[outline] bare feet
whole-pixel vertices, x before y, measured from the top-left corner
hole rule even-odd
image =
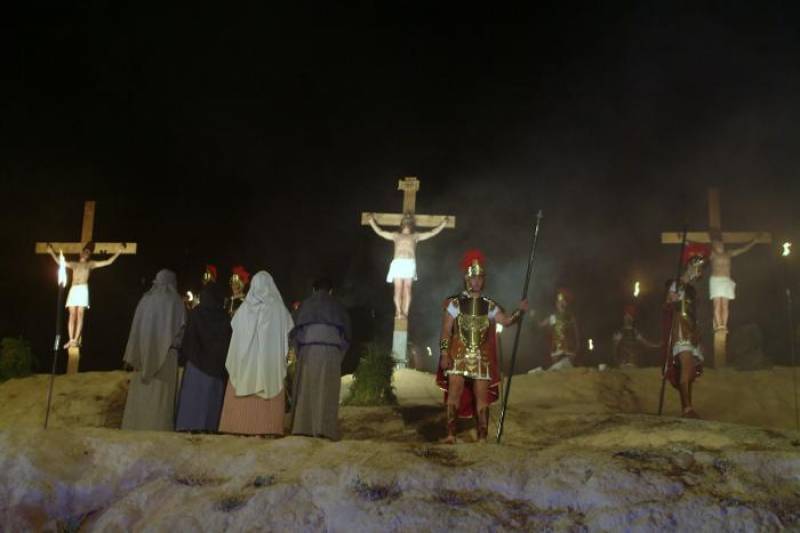
[[[682,418],[696,419],[700,419],[700,417],[696,411],[692,408],[688,408],[684,410],[682,414]]]
[[[64,344],[63,348],[66,349],[67,349],[73,346],[75,342],[74,340],[70,339]]]
[[[443,444],[452,445],[456,443],[456,439],[454,435],[449,435],[439,441],[440,444]]]

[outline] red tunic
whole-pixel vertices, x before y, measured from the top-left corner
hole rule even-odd
[[[500,375],[496,349],[496,332],[494,320],[486,332],[486,336],[482,345],[490,363],[490,375],[487,404],[494,403],[500,396]],[[458,416],[462,418],[472,418],[477,411],[477,404],[473,389],[473,379],[466,378],[460,401]],[[436,376],[436,383],[444,393],[444,403],[447,404],[449,382],[448,377],[439,365]],[[461,343],[459,336],[451,331],[450,340],[450,348],[456,351]],[[449,297],[444,304],[445,313],[451,299]]]

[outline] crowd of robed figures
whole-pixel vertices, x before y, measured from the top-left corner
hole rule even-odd
[[[350,321],[346,310],[333,296],[331,283],[325,279],[315,281],[312,295],[290,314],[271,275],[263,270],[253,276],[249,290],[231,318],[225,307],[225,291],[215,282],[206,283],[199,296],[199,305],[188,311],[178,291],[175,273],[162,269],[137,306],[123,360],[133,368],[121,429],[216,432],[241,435],[283,435],[286,428],[293,434],[339,439],[338,414],[341,363],[350,343]],[[290,353],[295,356],[294,377],[287,377]],[[179,383],[179,366],[185,368]],[[292,413],[285,424],[286,412]],[[292,391],[287,403],[287,389]]]

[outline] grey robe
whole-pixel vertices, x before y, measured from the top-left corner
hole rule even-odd
[[[297,313],[294,328],[290,334],[290,340],[296,350],[297,358],[293,391],[292,435],[323,436],[337,441],[340,437],[338,423],[338,407],[341,382],[341,363],[349,345],[350,333],[350,320],[345,308],[326,292],[317,292],[303,303]]]
[[[140,300],[132,323],[124,360],[136,370],[132,373],[121,429],[158,430],[172,430],[174,426],[174,410],[177,381],[177,349],[180,345],[185,321],[185,310],[182,300],[177,292],[175,274],[168,270],[162,270],[157,275],[152,287]]]

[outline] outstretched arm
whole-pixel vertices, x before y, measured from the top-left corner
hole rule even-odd
[[[506,315],[504,311],[499,306],[495,317],[495,321],[505,327],[513,324],[518,321],[529,307],[527,299],[520,301],[519,308],[509,315]]]
[[[431,230],[426,232],[419,232],[416,237],[417,241],[423,241],[431,238],[439,234],[446,226],[449,220],[449,217],[444,217],[440,224]]]
[[[642,344],[647,347],[653,349],[660,348],[662,344],[653,342],[646,338],[641,333],[637,331],[636,336],[637,340]]]
[[[53,259],[56,264],[59,264],[59,259],[54,252],[54,250],[51,243],[47,243],[47,251],[49,254]]]
[[[90,268],[99,268],[107,266],[113,263],[119,256],[122,252],[122,249],[119,249],[116,253],[109,258],[105,260],[99,261],[93,261]],[[122,248],[126,248],[126,243],[122,243]]]
[[[732,258],[745,253],[752,249],[758,242],[758,240],[761,235],[757,235],[754,239],[744,246],[737,249],[730,251],[730,255]]]
[[[375,221],[373,214],[368,214],[368,221],[370,225],[377,235],[385,239],[390,240],[394,240],[394,233],[386,231],[381,229]]]
[[[47,243],[47,250],[49,254],[52,258],[56,264],[60,266],[60,260],[58,256],[54,253],[54,250],[51,243]],[[73,263],[66,261],[65,262],[65,266],[70,269],[74,268]]]

